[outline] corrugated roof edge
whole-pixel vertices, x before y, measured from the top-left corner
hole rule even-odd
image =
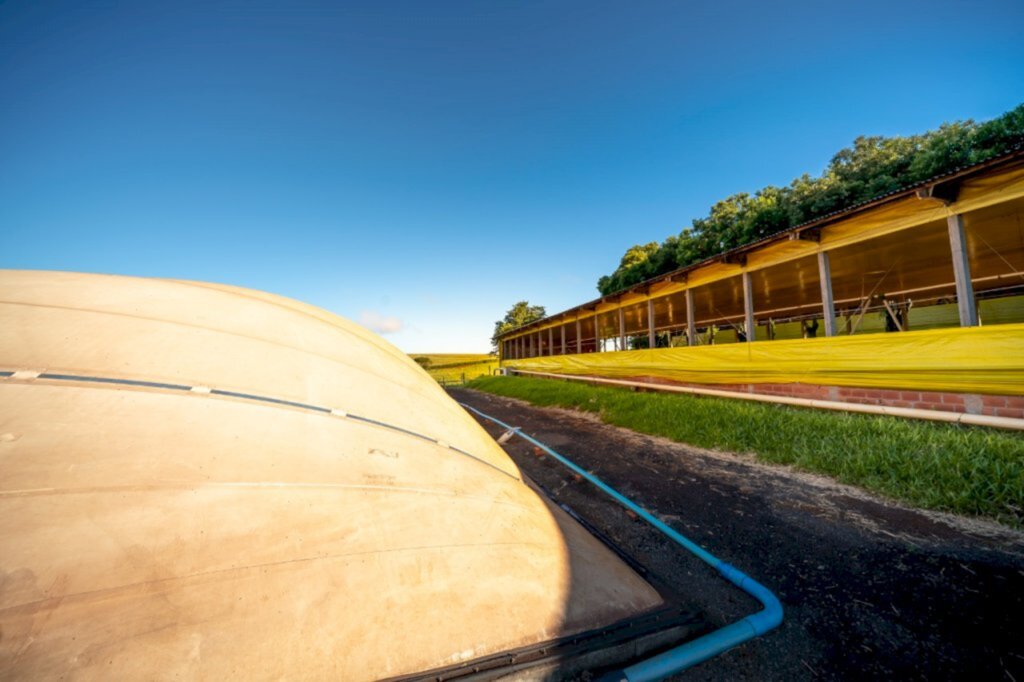
[[[669,280],[673,277],[730,257],[753,250],[768,243],[785,239],[788,235],[823,226],[910,195],[923,188],[967,177],[1024,158],[1024,139],[1004,153],[971,165],[957,168],[945,174],[935,176],[873,198],[764,237],[756,241],[726,250],[704,260],[662,274],[629,287],[545,317],[505,332],[502,337],[523,331],[569,313],[587,309],[629,293],[644,289],[655,283]]]

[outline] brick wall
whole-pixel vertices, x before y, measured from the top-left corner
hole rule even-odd
[[[637,377],[633,380],[720,390],[867,404],[965,413],[1024,419],[1024,396],[1007,396],[921,391],[864,388],[795,383],[786,384],[700,384],[677,382],[657,377]]]

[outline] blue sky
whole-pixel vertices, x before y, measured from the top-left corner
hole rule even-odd
[[[929,129],[948,119],[989,119],[1024,101],[1024,3],[1016,1],[841,3],[527,1],[313,3],[55,3],[9,0],[0,5],[0,267],[54,269],[210,280],[267,290],[313,303],[386,332],[387,338],[408,352],[485,351],[495,318],[523,297],[557,311],[596,297],[596,278],[613,270],[626,247],[676,233],[726,195],[821,171],[833,153],[861,134],[907,134]]]

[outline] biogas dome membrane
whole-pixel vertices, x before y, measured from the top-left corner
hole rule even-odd
[[[659,607],[659,594],[588,533],[538,495],[496,443],[406,355],[359,326],[314,307],[266,293],[206,283],[66,273],[1,271],[0,282],[0,677],[7,679],[319,678],[369,680],[417,673],[599,627]]]

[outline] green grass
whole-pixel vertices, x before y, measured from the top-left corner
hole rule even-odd
[[[923,508],[990,517],[1019,528],[1024,526],[1024,437],[1014,432],[878,416],[832,412],[734,400],[641,392],[569,382],[521,377],[482,377],[469,383],[471,388],[525,400],[538,406],[556,406],[596,413],[606,423],[696,446],[755,455],[761,460],[828,475],[841,482],[851,484]]]
[[[414,353],[409,356],[413,358],[428,358],[429,364],[426,371],[437,381],[445,383],[460,382],[464,376],[467,381],[477,377],[491,374],[499,365],[496,357],[488,354],[446,354],[432,353],[420,354]]]

